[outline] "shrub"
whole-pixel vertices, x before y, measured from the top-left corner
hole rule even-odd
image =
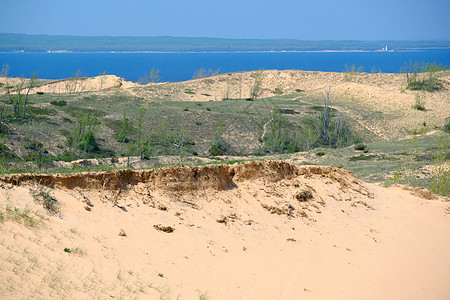
[[[321,156],[325,155],[325,152],[321,151],[320,151],[316,153],[317,156]]]
[[[67,141],[68,145],[85,152],[95,152],[99,151],[99,147],[96,141],[93,133],[97,125],[100,123],[97,117],[95,117],[93,113],[89,114],[82,112],[76,114],[77,121],[77,125],[72,131]]]
[[[50,104],[56,106],[66,106],[67,104],[67,102],[63,100],[53,100],[55,101],[51,101]]]
[[[227,147],[224,141],[218,136],[217,136],[215,141],[213,142],[212,146],[209,150],[209,153],[213,156],[219,156],[225,154],[227,150]]]
[[[406,73],[407,81],[407,89],[414,90],[419,90],[431,92],[440,89],[442,85],[436,76],[436,73],[439,71],[447,70],[447,66],[442,66],[441,64],[431,63],[423,63],[420,65],[416,61],[414,64],[411,62],[405,65],[404,69],[400,70]]]
[[[283,93],[282,89],[278,87],[276,88],[271,92],[274,94],[278,95],[282,95]]]
[[[45,190],[41,188],[40,190],[32,191],[33,198],[37,201],[43,205],[44,209],[46,209],[48,213],[52,214],[56,214],[60,212],[60,206],[57,200],[52,196],[51,196],[49,191],[45,191]]]
[[[449,155],[450,143],[450,139],[444,137],[444,135],[441,135],[439,142],[438,150],[433,160],[434,168],[431,179],[429,185],[430,190],[435,193],[444,196],[450,196],[450,169],[444,165],[447,160]]]
[[[216,70],[208,69],[207,71],[205,68],[201,68],[195,71],[192,78],[194,79],[198,79],[213,76],[218,75],[220,72],[221,67],[220,69],[220,67]]]
[[[450,117],[447,117],[444,122],[444,128],[443,128],[445,132],[450,133]]]
[[[129,119],[127,118],[125,112],[123,115],[122,126],[121,130],[117,135],[117,141],[121,143],[127,143],[129,142],[128,135],[130,130],[131,124]]]
[[[219,156],[223,154],[223,151],[217,147],[216,146],[212,146],[209,150],[210,155],[215,156]]]
[[[356,150],[358,150],[362,151],[366,149],[367,147],[365,144],[361,143],[357,144],[354,146],[355,151]]]
[[[415,95],[415,105],[413,105],[413,108],[421,111],[425,111],[425,104],[423,100],[424,96],[422,93],[422,95],[418,93],[418,94]]]

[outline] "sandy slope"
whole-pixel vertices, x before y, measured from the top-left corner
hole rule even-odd
[[[14,175],[1,177],[0,202],[3,220],[0,224],[0,294],[2,299],[32,298],[37,299],[57,298],[144,299],[444,299],[450,298],[450,238],[450,204],[447,199],[434,197],[419,190],[406,190],[399,187],[386,188],[361,182],[346,170],[315,166],[294,166],[281,162],[253,162],[236,165],[193,167],[175,167],[144,171],[119,171],[111,173],[91,173],[80,175]],[[42,205],[32,198],[30,190],[50,192],[60,204],[61,214],[54,216],[46,215],[42,224],[34,228],[20,224],[21,219],[6,211],[6,206],[42,211]],[[155,229],[154,225],[169,226],[175,230],[170,233]],[[71,248],[71,253],[64,252],[64,248]],[[118,235],[122,229],[126,236]]]

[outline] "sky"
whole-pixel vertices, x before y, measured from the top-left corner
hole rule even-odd
[[[0,32],[9,33],[97,36],[168,36],[191,37],[246,38],[268,39],[283,38],[306,40],[450,40],[450,0],[312,0],[308,1],[296,0],[152,0],[0,0]]]

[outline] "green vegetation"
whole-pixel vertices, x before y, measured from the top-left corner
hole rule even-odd
[[[0,209],[0,223],[2,223],[9,220],[17,223],[22,224],[27,227],[34,228],[43,226],[45,219],[43,215],[38,212],[33,212],[27,208],[23,209],[16,207],[12,207],[8,205],[3,209]]]
[[[355,101],[350,102],[341,95],[332,97],[329,89],[322,98],[317,92],[304,91],[288,94],[279,87],[266,88],[262,85],[264,72],[254,71],[251,78],[252,82],[245,87],[247,95],[252,93],[252,98],[217,101],[217,93],[210,101],[202,102],[207,94],[201,86],[181,83],[170,85],[150,85],[133,89],[133,94],[118,89],[99,93],[81,92],[80,86],[70,79],[69,94],[28,94],[25,118],[23,114],[26,92],[22,92],[21,108],[16,111],[5,86],[0,87],[4,93],[0,95],[0,173],[29,172],[72,172],[88,170],[110,170],[114,168],[142,168],[171,164],[199,164],[202,156],[219,163],[230,159],[227,155],[240,156],[250,160],[269,154],[282,159],[289,156],[284,154],[302,151],[306,152],[308,164],[327,164],[348,169],[369,181],[385,181],[385,173],[390,173],[399,182],[405,181],[404,170],[398,166],[396,171],[392,166],[394,162],[402,162],[411,151],[405,151],[403,142],[392,141],[381,144],[370,128],[363,127],[362,120],[370,125],[375,118],[384,118],[388,123],[391,116],[360,105]],[[417,137],[420,145],[417,152],[407,164],[415,175],[424,164],[434,164],[438,142],[433,136]],[[429,119],[421,119],[403,130],[412,133],[422,133],[436,129],[450,130],[450,117],[442,124]],[[425,179],[407,175],[410,184],[431,187],[431,174]],[[205,80],[227,82],[228,96],[236,94],[227,75]],[[56,210],[50,195],[41,194],[39,199],[46,199],[46,210]],[[416,103],[425,108],[426,92],[417,92]],[[444,186],[437,178],[445,178],[436,176],[434,180],[436,186]],[[176,94],[185,100],[188,93],[190,101],[177,100]],[[446,153],[440,159],[446,162],[449,158]],[[80,160],[69,165],[61,162]],[[417,166],[411,169],[409,163],[416,162]],[[30,82],[26,79],[21,79],[25,86]],[[36,90],[43,81],[36,81]],[[153,96],[146,96],[146,91],[151,91]],[[428,110],[424,117],[434,113]],[[359,118],[354,117],[356,111]]]
[[[426,95],[417,93],[415,96],[415,106],[414,104],[413,108],[421,111],[425,111],[425,104],[423,99],[424,99],[425,96]]]
[[[433,92],[440,89],[442,85],[437,76],[437,72],[449,69],[448,67],[440,64],[434,63],[425,63],[419,64],[418,62],[412,63],[410,60],[409,64],[405,64],[405,67],[400,70],[406,74],[407,84],[407,89],[414,90]]]
[[[32,193],[33,197],[37,202],[42,203],[44,209],[50,214],[54,215],[60,212],[60,206],[57,200],[51,195],[49,191],[47,191],[42,188],[41,188],[37,190],[33,190]]]
[[[281,95],[283,94],[283,90],[279,87],[276,88],[271,92],[276,95]]]
[[[356,150],[360,150],[362,151],[366,149],[367,147],[366,145],[362,143],[359,143],[355,145],[354,148]]]
[[[434,167],[432,173],[432,177],[429,183],[429,189],[433,192],[445,196],[450,196],[450,168],[445,166],[446,161],[450,158],[450,152],[449,154],[450,144],[450,138],[441,135],[437,152],[433,160]]]
[[[95,139],[94,135],[94,131],[96,127],[100,122],[99,120],[93,113],[89,114],[81,112],[76,114],[76,118],[77,124],[73,129],[67,141],[68,146],[72,146],[74,150],[80,150],[89,153],[98,151],[99,147]]]
[[[450,133],[450,117],[447,117],[445,120],[444,126],[443,129],[445,132]]]
[[[55,101],[51,101],[50,104],[56,106],[66,106],[67,104],[67,102],[63,100],[53,100]]]
[[[128,136],[132,127],[132,125],[129,119],[127,118],[125,113],[124,113],[120,132],[117,135],[117,141],[120,143],[128,143],[129,141],[129,140]]]
[[[406,184],[412,186],[423,186],[428,188],[433,192],[445,196],[450,196],[450,170],[446,165],[446,163],[450,158],[448,150],[450,149],[450,139],[448,135],[442,134],[439,139],[438,146],[437,148],[433,148],[432,159],[432,177],[423,184],[423,180],[418,179],[416,175],[421,166],[420,161],[424,159],[430,161],[429,157],[420,154],[417,136],[410,140],[405,141],[406,150],[401,160],[398,161],[397,166],[392,176],[388,177],[385,183],[386,187],[392,184]]]
[[[86,255],[86,251],[83,249],[79,247],[71,248],[66,247],[63,251],[67,253],[76,255],[80,256],[84,256]]]
[[[353,65],[349,67],[346,63],[345,68],[345,69],[343,73],[344,75],[344,81],[348,82],[353,80],[356,75],[363,72],[364,68],[363,66],[359,66],[357,69],[355,65]]]

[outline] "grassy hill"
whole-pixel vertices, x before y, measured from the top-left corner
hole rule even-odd
[[[432,173],[426,171],[426,166],[432,165],[439,146],[439,138],[450,139],[444,128],[450,114],[449,71],[438,72],[435,79],[439,82],[439,89],[431,91],[415,91],[407,88],[406,74],[335,73],[269,70],[265,71],[224,74],[182,82],[139,85],[114,76],[103,76],[92,78],[76,78],[54,81],[43,80],[35,82],[27,95],[30,79],[0,78],[2,89],[1,100],[2,172],[32,171],[38,168],[42,171],[57,171],[63,168],[146,167],[171,163],[204,163],[226,160],[267,158],[289,160],[296,164],[325,164],[350,169],[367,181],[383,181],[399,167],[397,162],[410,154],[417,158],[417,170],[423,167],[425,183]],[[364,143],[369,151],[355,150],[354,144]],[[414,141],[415,147],[405,142],[417,134],[421,137]],[[414,106],[420,101],[423,111]],[[23,113],[25,98],[28,103]]]

